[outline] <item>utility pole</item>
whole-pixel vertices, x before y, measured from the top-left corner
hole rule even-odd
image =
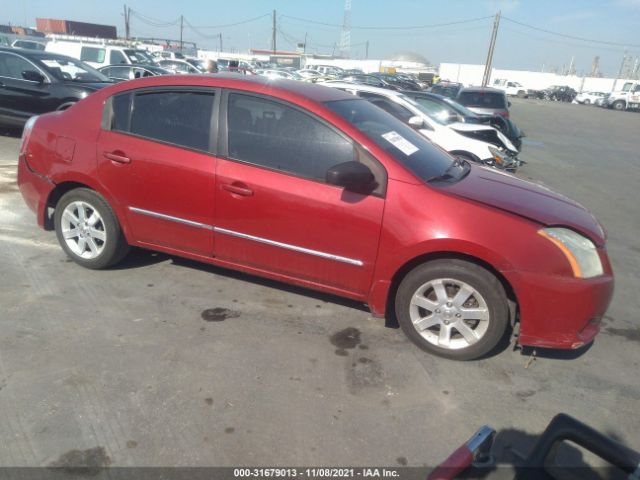
[[[182,14],[180,17],[180,52],[184,51],[183,50],[183,26],[184,18]]]
[[[277,54],[276,53],[277,48],[276,43],[276,11],[274,8],[273,12],[272,25],[272,47],[273,55]]]
[[[572,75],[575,73],[574,70],[574,64],[575,58],[576,57],[572,56],[569,68],[568,75]]]
[[[220,33],[219,36],[219,51],[222,52],[223,50],[223,42],[222,33]]]
[[[124,11],[125,31],[125,39],[129,41],[130,35],[130,8],[128,8],[125,3],[124,7]]]
[[[306,54],[307,37],[307,32],[305,32],[304,42],[303,47],[303,54]]]
[[[501,13],[499,10],[495,17],[491,37],[489,49],[488,51],[484,74],[483,77],[482,86],[486,87],[488,85],[491,75],[492,63],[496,40],[500,21]]]
[[[615,91],[616,85],[618,80],[622,75],[627,59],[627,50],[625,50],[624,53],[619,71],[615,79],[612,87],[611,92]]]
[[[365,43],[365,60],[368,59],[369,47],[369,43],[368,39]]]

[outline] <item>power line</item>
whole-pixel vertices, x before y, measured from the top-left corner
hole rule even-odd
[[[596,48],[600,51],[621,52],[621,47],[613,47],[595,46],[564,41],[547,37],[539,36],[524,31],[520,29],[503,26],[500,29],[509,32],[541,42],[552,43],[556,45],[560,45],[583,49],[587,49],[592,52]]]
[[[198,30],[198,27],[195,27],[188,22],[188,21],[185,17],[184,22],[189,28],[191,30],[197,35],[203,38],[207,39],[211,39],[218,38],[219,34],[218,33],[212,34],[205,34]]]
[[[139,20],[148,25],[156,27],[166,27],[175,25],[179,24],[180,20],[179,16],[175,21],[168,22],[150,17],[147,16],[133,9],[129,9],[130,13]]]
[[[612,46],[625,47],[633,47],[640,48],[640,44],[619,43],[593,39],[560,33],[526,24],[506,17],[502,17],[503,19],[518,25],[531,29],[543,32],[549,34],[558,36],[570,39],[599,44]]]
[[[470,19],[444,23],[436,24],[431,24],[408,26],[357,26],[351,25],[351,29],[368,30],[409,30],[424,29],[470,23],[491,18],[494,16],[485,16]],[[342,28],[342,25],[308,19],[285,15],[281,15],[280,17],[308,23],[338,28]]]
[[[253,22],[266,17],[270,17],[272,13],[266,13],[266,14],[232,23],[226,24],[215,25],[203,26],[197,26],[196,28],[208,29],[209,28],[226,28]]]

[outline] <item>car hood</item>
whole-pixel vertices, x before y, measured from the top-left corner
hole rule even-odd
[[[452,194],[479,202],[529,219],[546,226],[565,226],[573,229],[587,236],[598,246],[603,246],[606,240],[606,235],[600,224],[588,210],[578,203],[541,185],[526,181],[509,174],[485,167],[472,165],[468,175],[458,182],[438,187]]]
[[[514,153],[519,152],[513,144],[506,136],[490,125],[456,122],[448,125],[449,127],[466,136],[472,138],[490,143],[494,145],[501,146]]]

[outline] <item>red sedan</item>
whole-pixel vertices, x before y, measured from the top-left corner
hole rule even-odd
[[[291,81],[229,75],[154,77],[122,83],[99,91],[65,111],[32,118],[25,127],[20,153],[18,183],[26,203],[36,212],[39,226],[55,231],[63,249],[76,263],[95,270],[116,264],[134,246],[166,252],[367,302],[375,316],[395,315],[407,336],[423,349],[453,359],[473,359],[489,353],[509,329],[511,321],[520,321],[519,344],[538,347],[577,348],[593,340],[613,293],[613,276],[605,248],[605,233],[594,217],[582,206],[543,187],[455,159],[409,127],[368,102],[335,89]]]

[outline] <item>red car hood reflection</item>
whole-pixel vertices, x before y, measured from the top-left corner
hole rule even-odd
[[[596,219],[588,210],[578,203],[541,185],[526,181],[496,170],[472,165],[470,172],[464,179],[454,184],[443,186],[442,189],[453,194],[489,205],[527,218],[546,226],[567,226],[587,236],[598,246],[603,246],[606,240],[605,233]]]

